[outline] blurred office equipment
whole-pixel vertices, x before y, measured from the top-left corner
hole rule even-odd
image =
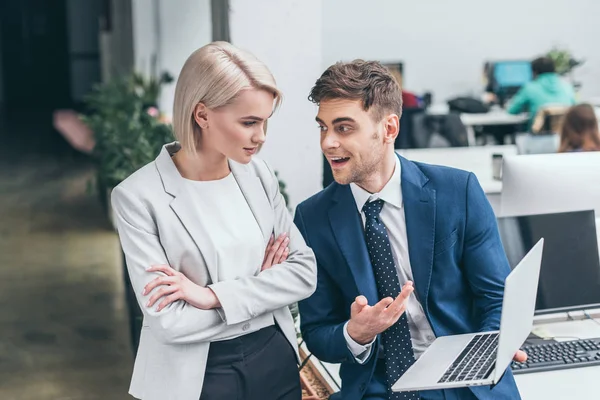
[[[511,98],[515,95],[522,86],[532,80],[532,75],[531,62],[527,60],[513,60],[511,61],[498,61],[490,62],[487,69],[489,86],[497,98],[500,105],[502,106]]]
[[[531,132],[535,134],[558,134],[561,129],[563,119],[569,108],[568,106],[560,105],[548,105],[540,107],[538,110],[533,120],[531,128]]]
[[[558,134],[554,134],[536,135],[528,133],[524,133],[520,134],[517,134],[515,138],[515,143],[518,150],[518,154],[524,155],[531,154],[552,154],[557,153],[560,143],[560,138]]]
[[[600,307],[600,264],[594,210],[507,217],[498,217],[498,225],[503,245],[511,268],[515,267],[523,256],[530,250],[541,237],[545,239],[536,306],[536,314]]]
[[[600,307],[600,264],[594,210],[498,218],[498,225],[503,245],[511,268],[515,267],[522,256],[542,237],[545,241],[536,302],[536,314],[548,314],[568,311],[592,309]],[[528,360],[524,363],[513,362],[511,366],[514,373],[519,374],[589,366],[600,365],[600,339],[572,340],[561,342],[551,339],[538,340],[534,339],[522,347],[528,354]]]
[[[462,121],[460,115],[455,113],[451,113],[442,115],[428,115],[424,108],[403,109],[403,111],[400,121],[400,127],[399,134],[395,142],[395,149],[401,149],[443,147],[461,147],[469,145],[467,128]]]
[[[505,216],[524,215],[594,209],[599,217],[600,215],[600,152],[579,152],[573,153],[526,155],[504,157],[500,215]]]
[[[400,149],[417,148],[428,147],[429,138],[424,117],[416,117],[419,116],[424,116],[425,110],[424,108],[409,108],[403,109],[399,124],[399,133],[395,141],[395,148]]]
[[[558,152],[560,144],[560,133],[563,120],[568,108],[561,105],[548,105],[539,109],[533,121],[531,132],[516,135],[515,142],[517,146],[519,154],[546,154]]]

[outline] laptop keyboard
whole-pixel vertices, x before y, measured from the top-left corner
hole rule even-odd
[[[438,383],[478,380],[487,378],[491,372],[495,364],[498,345],[499,333],[488,333],[484,334],[479,334],[473,337],[469,343],[446,371]]]
[[[512,362],[511,367],[513,373],[517,374],[565,369],[596,365],[600,365],[600,338],[596,339],[576,340],[560,342],[549,341],[544,343],[523,346],[522,348],[528,355],[528,360],[524,363]]]

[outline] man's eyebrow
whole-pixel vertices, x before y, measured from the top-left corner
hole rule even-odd
[[[350,117],[341,117],[334,119],[332,122],[333,125],[343,122],[350,122],[355,123],[356,121]],[[316,122],[317,122],[323,125],[326,125],[326,123],[318,117],[315,118]]]
[[[349,117],[341,117],[334,119],[333,122],[334,125],[343,122],[350,122],[354,123],[357,122],[353,119]]]

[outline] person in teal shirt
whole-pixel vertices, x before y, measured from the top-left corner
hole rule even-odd
[[[532,63],[532,69],[534,80],[524,85],[509,103],[507,111],[511,114],[518,114],[527,111],[530,115],[528,126],[529,131],[538,110],[542,107],[548,105],[559,105],[570,106],[575,104],[575,96],[573,88],[570,84],[561,79],[559,75],[555,72],[555,66],[553,60],[547,57],[542,57],[535,59]]]

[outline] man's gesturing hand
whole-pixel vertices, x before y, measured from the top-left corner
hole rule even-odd
[[[367,299],[363,296],[358,296],[351,306],[351,317],[347,326],[347,330],[350,337],[359,344],[363,345],[372,342],[375,337],[397,322],[406,309],[407,304],[407,300],[414,289],[412,282],[408,281],[403,287],[401,292],[396,299],[389,297],[383,299],[373,306],[368,306]]]

